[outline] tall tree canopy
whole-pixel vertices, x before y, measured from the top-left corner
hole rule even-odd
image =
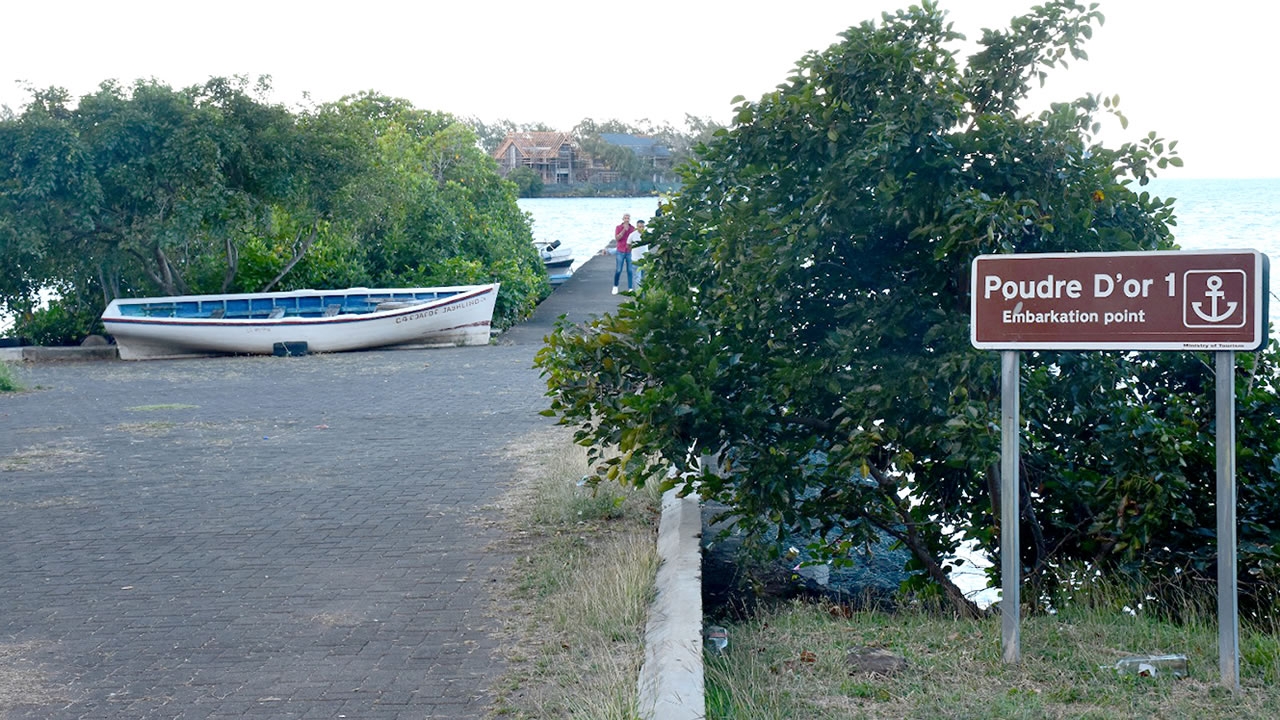
[[[598,158],[628,181],[644,180],[653,176],[655,167],[644,162],[631,148],[615,145],[601,139],[601,133],[627,134],[644,137],[651,137],[670,152],[671,168],[693,159],[693,148],[709,139],[720,126],[708,118],[701,118],[686,114],[683,129],[677,129],[669,123],[656,124],[646,119],[641,119],[635,125],[614,119],[598,122],[590,118],[585,118],[574,127],[572,132],[587,153]],[[675,178],[675,173],[664,170],[664,182]]]
[[[551,412],[578,426],[578,441],[595,447],[600,475],[638,482],[658,478],[730,504],[751,530],[786,527],[826,533],[832,552],[848,552],[882,532],[912,550],[918,585],[942,590],[961,613],[977,612],[949,580],[947,559],[966,538],[998,552],[999,363],[997,354],[973,350],[968,339],[968,273],[972,258],[980,253],[1173,249],[1173,205],[1141,190],[1156,168],[1180,164],[1173,144],[1155,135],[1111,150],[1096,141],[1098,114],[1115,113],[1118,99],[1088,96],[1029,117],[1018,106],[1050,69],[1085,57],[1082,43],[1103,19],[1094,6],[1055,0],[1014,19],[1008,30],[984,31],[977,53],[958,63],[956,32],[931,2],[848,29],[837,45],[805,56],[778,90],[736,107],[736,121],[684,168],[684,188],[649,229],[652,264],[641,296],[584,329],[561,327],[538,358],[550,384]],[[1161,580],[1167,588],[1213,576],[1212,371],[1197,354],[1039,353],[1024,358],[1023,572],[1038,586],[1031,600],[1050,598],[1080,565]],[[1266,612],[1280,554],[1279,424],[1274,346],[1266,354],[1242,356],[1239,389],[1242,584],[1258,612]],[[715,454],[718,471],[700,473],[693,457]]]
[[[115,296],[327,287],[356,284],[399,285],[442,284],[498,280],[503,283],[495,320],[502,327],[524,314],[548,291],[526,217],[516,207],[514,187],[501,179],[467,127],[446,114],[418,110],[407,102],[369,92],[298,113],[263,99],[270,88],[264,78],[252,89],[247,80],[215,78],[200,86],[177,90],[151,80],[126,87],[111,81],[76,102],[60,88],[37,91],[22,112],[0,122],[0,307],[28,312],[41,289],[54,288],[76,312],[93,317]]]

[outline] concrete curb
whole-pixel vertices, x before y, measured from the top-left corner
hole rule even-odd
[[[101,345],[99,346],[29,346],[0,348],[0,360],[15,362],[69,362],[119,360],[117,347],[113,345]]]
[[[706,717],[702,640],[701,541],[702,521],[697,496],[679,498],[674,489],[664,493],[657,545],[660,563],[656,579],[656,595],[650,607],[645,636],[645,657],[638,681],[638,701],[640,716],[646,720],[700,720]]]

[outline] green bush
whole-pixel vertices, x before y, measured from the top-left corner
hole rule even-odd
[[[549,294],[550,288],[545,274],[540,267],[533,268],[514,259],[499,260],[487,268],[482,262],[461,257],[455,257],[438,262],[428,270],[421,268],[406,276],[411,285],[433,286],[469,285],[496,282],[501,284],[492,321],[493,327],[498,330],[509,328],[531,313],[536,304]]]
[[[551,390],[551,413],[577,428],[578,442],[597,447],[598,477],[638,482],[660,478],[731,506],[741,529],[766,535],[779,526],[824,536],[824,550],[836,560],[888,533],[913,552],[907,589],[944,593],[961,615],[981,614],[949,577],[948,559],[966,539],[995,557],[999,550],[1000,368],[997,353],[975,350],[970,342],[969,277],[972,259],[981,254],[1173,250],[1173,204],[1141,189],[1158,169],[1181,164],[1173,145],[1156,135],[1112,149],[1093,136],[1117,100],[1090,95],[1031,116],[1018,109],[1032,85],[1065,56],[1076,58],[1100,17],[1092,7],[1059,0],[1038,5],[1005,30],[985,32],[974,55],[957,63],[958,38],[937,5],[925,3],[842,32],[842,42],[802,58],[790,80],[755,102],[739,101],[734,127],[719,134],[686,169],[682,190],[650,227],[644,294],[584,328],[562,324],[537,357]],[[1178,590],[1215,580],[1214,533],[1213,371],[1202,354],[1023,352],[1022,365],[1022,566],[1031,604],[1074,582],[1069,565],[1140,578]],[[1280,423],[1280,346],[1241,355],[1236,363],[1241,611],[1273,620],[1280,569]],[[718,455],[722,473],[695,464],[692,449]],[[1176,593],[1161,590],[1149,600],[1177,612]]]
[[[513,169],[506,178],[517,185],[519,197],[532,198],[540,195],[544,187],[544,181],[538,173],[526,166]]]
[[[545,271],[541,267],[531,268],[509,258],[494,265],[495,281],[502,283],[494,314],[493,323],[496,329],[506,329],[531,314],[535,306],[551,292]]]
[[[78,345],[87,336],[93,334],[101,334],[105,332],[100,319],[100,310],[86,303],[81,303],[71,299],[60,299],[50,302],[48,307],[21,315],[15,325],[14,334],[23,337],[28,337],[33,344],[49,346],[66,345]]]
[[[272,292],[302,289],[330,289],[369,285],[371,281],[365,267],[362,248],[351,235],[334,230],[327,222],[318,230],[316,239],[307,249],[305,254],[272,288]],[[287,267],[295,252],[293,245],[300,232],[307,232],[286,218],[276,232],[267,237],[251,237],[240,246],[237,270],[232,292],[260,292]],[[220,292],[220,288],[210,288],[208,292]]]
[[[416,109],[407,101],[368,92],[299,113],[255,98],[245,82],[215,78],[205,85],[177,91],[152,80],[126,86],[111,82],[73,104],[64,90],[37,91],[19,114],[0,118],[0,253],[0,305],[20,304],[41,287],[57,287],[97,308],[81,312],[58,307],[31,320],[33,337],[65,343],[84,336],[109,295],[137,297],[358,286],[402,287],[412,285],[411,275],[456,276],[460,267],[448,266],[454,256],[477,262],[476,282],[507,278],[503,293],[513,293],[526,284],[535,297],[513,297],[504,307],[531,307],[541,288],[525,276],[540,267],[528,219],[516,204],[516,185],[501,178],[491,157],[477,147],[472,131],[447,114]],[[85,228],[93,228],[93,243],[83,243]],[[507,272],[508,260],[528,270]]]
[[[0,361],[0,392],[15,392],[25,388],[18,380],[16,369],[9,362]]]

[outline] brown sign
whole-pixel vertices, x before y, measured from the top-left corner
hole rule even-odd
[[[1268,258],[1255,250],[989,255],[973,260],[971,284],[971,343],[983,349],[1178,350],[1259,350],[1267,341]]]

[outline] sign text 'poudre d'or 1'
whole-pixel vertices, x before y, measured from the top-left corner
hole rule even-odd
[[[1267,342],[1268,258],[1255,250],[1218,251],[993,255],[978,256],[972,265],[971,338],[973,346],[986,349],[1175,350],[1257,350]]]

